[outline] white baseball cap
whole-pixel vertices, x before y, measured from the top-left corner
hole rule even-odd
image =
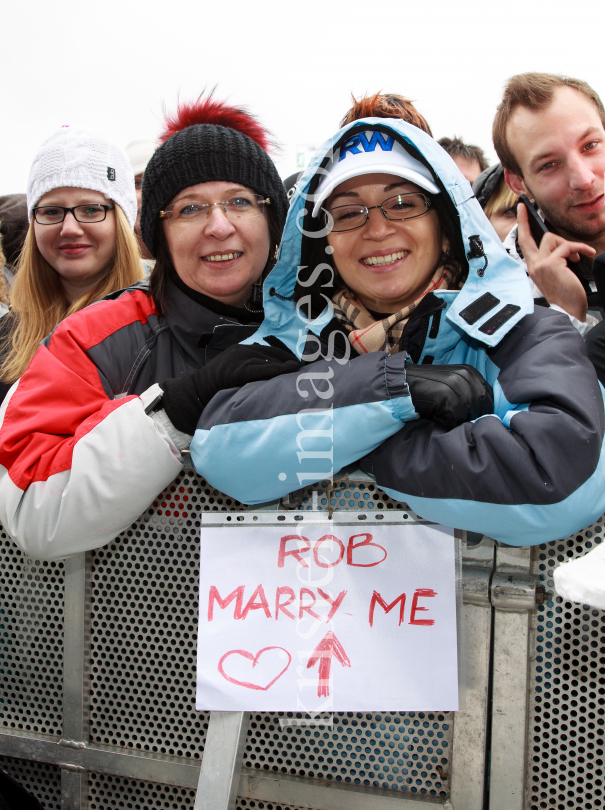
[[[353,177],[374,173],[387,173],[409,180],[432,194],[439,194],[440,190],[435,183],[428,168],[411,156],[395,138],[392,134],[376,130],[372,131],[359,132],[343,143],[335,152],[333,159],[325,169],[326,174],[321,181],[315,194],[315,201],[312,216],[317,217],[322,205],[338,185]]]

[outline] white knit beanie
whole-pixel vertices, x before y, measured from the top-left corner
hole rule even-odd
[[[133,170],[124,150],[102,137],[75,126],[63,126],[43,143],[34,160],[29,175],[27,195],[28,217],[44,195],[56,188],[72,187],[99,191],[121,207],[133,230],[137,215],[137,204]]]

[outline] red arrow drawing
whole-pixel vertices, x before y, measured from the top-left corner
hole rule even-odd
[[[335,657],[338,662],[344,667],[350,667],[351,663],[341,644],[332,631],[329,631],[319,643],[310,658],[307,664],[307,668],[312,668],[319,661],[318,697],[329,696],[329,681],[332,657]]]

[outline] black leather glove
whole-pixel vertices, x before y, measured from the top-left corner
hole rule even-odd
[[[159,385],[165,391],[161,402],[171,422],[180,431],[193,436],[199,419],[204,408],[219,391],[234,388],[239,388],[251,382],[268,380],[280,375],[297,371],[303,365],[290,350],[257,344],[247,345],[236,344],[227,349],[205,366],[190,374],[184,374],[177,378],[167,380]]]
[[[491,387],[474,367],[467,365],[406,365],[406,378],[415,410],[421,417],[437,423],[449,429],[487,414],[493,413],[493,392]]]

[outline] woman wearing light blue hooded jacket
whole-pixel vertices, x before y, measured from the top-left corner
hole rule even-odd
[[[605,511],[604,416],[602,393],[580,337],[563,315],[535,306],[523,269],[509,257],[456,165],[431,137],[403,121],[368,118],[345,127],[319,149],[299,183],[288,215],[278,261],[264,284],[265,322],[247,343],[283,344],[309,364],[296,373],[218,393],[203,411],[190,449],[195,466],[210,484],[247,504],[266,502],[326,478],[357,460],[383,490],[429,520],[485,534],[510,545],[530,545],[563,537],[591,523]]]

